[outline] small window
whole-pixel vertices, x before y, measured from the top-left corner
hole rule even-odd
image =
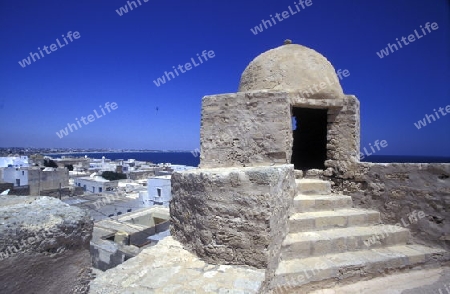
[[[157,188],[157,193],[158,197],[161,197],[162,190],[159,188]]]
[[[24,171],[22,171],[22,175],[24,175]]]
[[[103,192],[102,191],[102,187],[99,187],[99,193]]]

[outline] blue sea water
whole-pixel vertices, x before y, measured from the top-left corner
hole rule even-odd
[[[56,157],[64,156],[83,157],[86,155],[90,158],[97,159],[101,159],[103,156],[108,159],[114,160],[121,159],[125,160],[130,159],[134,159],[140,161],[148,161],[156,164],[161,163],[167,163],[183,165],[198,167],[200,159],[198,155],[194,156],[191,152],[127,152],[111,153],[107,152],[103,153],[69,153],[47,154],[47,155],[55,158]]]
[[[135,159],[141,161],[149,161],[155,163],[167,163],[185,165],[197,167],[199,164],[199,157],[189,152],[128,152],[110,153],[107,152],[103,153],[68,153],[48,154],[49,156],[56,157],[63,155],[68,155],[78,157],[83,157],[86,155],[90,158],[101,159],[103,155],[108,159],[114,160],[119,159]],[[361,161],[367,162],[384,163],[394,163],[392,162],[401,163],[450,163],[450,157],[422,156],[409,156],[387,155],[373,155],[365,158]]]
[[[387,155],[372,155],[365,158],[361,161],[365,162],[384,163],[450,163],[450,157],[427,156],[409,156]]]

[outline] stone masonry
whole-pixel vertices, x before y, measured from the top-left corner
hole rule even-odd
[[[414,239],[418,243],[444,247],[448,250],[450,246],[450,164],[438,163],[426,163],[422,164],[400,163],[381,164],[373,163],[359,163],[351,165],[343,166],[339,165],[335,168],[330,168],[323,179],[330,179],[334,184],[333,189],[335,193],[344,193],[351,196],[359,207],[379,209],[383,221],[390,224],[400,224],[411,231]],[[408,220],[408,216],[415,212],[421,212],[426,216],[418,220]]]
[[[304,293],[337,284],[344,284],[397,272],[446,265],[450,258],[449,253],[438,246],[428,247],[419,243],[421,237],[432,237],[434,241],[448,240],[448,207],[449,171],[447,165],[407,165],[360,163],[360,102],[355,96],[344,94],[335,70],[325,57],[313,50],[300,45],[288,44],[263,53],[252,61],[242,74],[238,93],[204,96],[202,104],[200,168],[173,174],[170,210],[172,223],[171,238],[146,251],[150,255],[165,254],[171,247],[178,252],[170,261],[138,256],[102,276],[94,283],[97,293],[106,293],[107,285],[114,283],[114,293],[144,293],[150,289],[156,293],[182,292],[187,293]],[[429,221],[416,226],[427,233],[412,230],[412,239],[408,228],[396,226],[402,214],[415,209]],[[311,144],[322,153],[310,163],[304,164],[298,157],[311,157],[316,150],[306,153],[303,145]],[[188,256],[201,258],[202,264],[192,265]],[[115,281],[114,274],[124,274],[124,278]],[[222,270],[224,266],[231,270],[226,273]],[[321,165],[320,169],[308,166]],[[230,291],[230,284],[237,287]],[[171,263],[177,259],[177,267]],[[141,263],[148,259],[149,265]]]
[[[86,211],[67,205],[56,199],[47,197],[0,196],[0,293],[34,293],[38,294],[59,293],[87,293],[89,288],[91,263],[89,251],[89,244],[93,227],[93,223]]]
[[[262,92],[240,93],[209,96],[203,98],[200,168],[242,166],[259,166],[289,163],[292,146],[292,138],[287,135],[291,129],[289,97],[286,93],[263,91]]]
[[[293,201],[296,191],[293,166],[291,162],[293,143],[291,113],[293,107],[327,109],[327,156],[330,160],[355,162],[359,153],[359,103],[355,96],[345,96],[332,66],[326,58],[311,49],[298,45],[285,45],[262,54],[250,63],[242,75],[239,93],[208,96],[203,98],[202,109],[200,169],[174,174],[172,178],[173,199],[171,204],[172,236],[188,249],[209,263],[247,265],[266,269],[266,288],[270,285],[280,261],[281,243],[288,231],[288,219],[293,209]],[[316,81],[321,88],[317,92],[307,87]],[[307,70],[314,63],[322,72]],[[329,84],[322,83],[324,74]]]
[[[269,167],[233,168],[200,169],[187,173],[175,174],[173,178],[173,191],[174,197],[170,206],[172,218],[172,236],[185,245],[187,249],[193,252],[207,262],[215,264],[227,264],[248,265],[258,268],[264,268],[273,273],[278,265],[281,243],[287,234],[289,210],[292,206],[294,194],[294,173],[291,165]]]

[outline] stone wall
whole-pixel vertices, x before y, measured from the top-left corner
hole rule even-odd
[[[61,195],[62,197],[67,196],[73,197],[74,196],[79,196],[84,194],[84,190],[83,187],[67,187],[60,189],[44,190],[41,191],[41,195],[43,195],[57,198]]]
[[[28,185],[25,186],[15,187],[8,193],[8,195],[23,196],[29,196],[30,194],[30,186]]]
[[[33,293],[37,294],[58,293],[87,293],[89,288],[91,262],[89,252],[89,243],[92,233],[93,223],[86,211],[67,205],[56,199],[48,197],[34,197],[0,196],[0,293]]]
[[[201,138],[201,149],[200,168],[243,166],[257,166],[290,163],[292,144],[292,130],[290,104],[288,94],[281,92],[258,91],[242,93],[207,96],[203,98],[202,107]]]
[[[29,169],[28,174],[28,180],[30,188],[30,195],[39,195],[39,191],[58,189],[60,188],[60,183],[62,187],[69,186],[69,173],[68,169],[64,168],[59,168],[53,171],[43,171],[39,169]]]
[[[86,158],[66,158],[62,159],[56,160],[55,161],[58,166],[59,167],[63,168],[69,165],[76,166],[80,166],[84,169],[89,169],[90,163],[90,159]]]
[[[342,99],[314,99],[304,98],[300,92],[255,91],[242,93],[207,96],[203,98],[202,109],[201,146],[200,168],[243,166],[259,166],[291,163],[293,138],[291,116],[291,107],[319,108],[328,110],[327,144],[327,167],[333,167],[344,162],[355,163],[359,161],[360,130],[360,107],[359,100],[354,96],[346,96]]]
[[[381,212],[382,220],[388,224],[398,224],[411,230],[413,236],[416,242],[424,244],[433,245],[450,248],[450,164],[438,163],[422,164],[400,163],[379,164],[375,163],[360,163],[341,167],[341,171],[336,172],[326,178],[334,182],[334,191],[344,193],[353,197],[353,202],[359,207],[372,208]]]
[[[133,171],[128,173],[128,178],[132,180],[140,180],[147,179],[151,177],[155,176],[155,170],[146,170],[142,171]]]
[[[327,149],[327,160],[325,164],[328,167],[333,167],[340,166],[342,172],[342,166],[348,165],[359,162],[360,130],[360,104],[358,99],[354,96],[346,96],[343,100],[342,108],[329,108],[328,113]]]
[[[258,268],[267,268],[268,278],[272,275],[278,264],[281,245],[288,231],[289,210],[292,206],[296,190],[293,165],[281,165],[270,167],[228,168],[200,169],[173,174],[172,179],[173,198],[170,205],[172,224],[171,232],[173,237],[186,246],[186,248],[209,263],[222,264],[249,265]]]

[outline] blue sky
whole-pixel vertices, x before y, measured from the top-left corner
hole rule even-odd
[[[450,10],[448,1],[391,0],[369,1],[339,0],[312,0],[312,5],[257,35],[250,30],[275,13],[280,13],[294,6],[294,0],[198,1],[141,1],[142,5],[120,16],[115,11],[128,3],[122,0],[94,1],[18,1],[0,1],[0,38],[3,44],[0,57],[0,146],[101,148],[194,149],[199,146],[201,109],[201,98],[206,95],[236,92],[242,71],[257,55],[282,44],[286,38],[321,52],[338,69],[348,69],[351,75],[341,82],[345,93],[356,95],[361,103],[361,148],[377,140],[387,140],[389,145],[377,154],[410,155],[435,155],[450,156],[450,115],[444,116],[419,130],[413,125],[436,109],[450,105]],[[204,50],[213,50],[216,57],[158,87],[152,81],[179,64],[184,64]],[[376,53],[397,39],[412,34],[427,22],[436,22],[440,28],[380,60]],[[44,46],[49,46],[69,32],[79,31],[80,37],[53,52],[23,68],[17,63]],[[56,132],[100,109],[107,102],[117,102],[117,108],[62,138],[57,137]]]

